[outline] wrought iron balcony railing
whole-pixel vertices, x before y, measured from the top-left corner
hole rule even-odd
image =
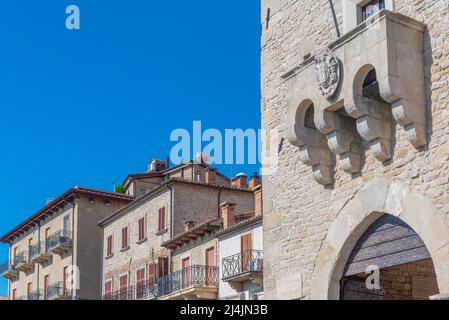
[[[126,286],[128,287],[120,288],[119,290],[109,293],[107,293],[102,296],[102,300],[135,300],[136,298],[136,290],[135,286]]]
[[[214,267],[201,265],[194,265],[170,274],[166,276],[162,277],[157,280],[157,287],[155,292],[157,296],[163,296],[193,287],[218,287],[218,267]]]
[[[60,230],[49,236],[47,240],[46,241],[46,250],[49,251],[54,251],[54,252],[59,254],[63,252],[64,251],[66,251],[71,247],[72,243],[72,234],[70,231],[66,230]]]
[[[45,300],[53,300],[62,299],[70,297],[71,293],[69,290],[65,290],[62,280],[49,285],[45,290],[44,292],[44,296]]]
[[[263,271],[263,255],[261,250],[250,250],[248,251],[242,252],[222,259],[223,275],[222,274],[223,279],[236,276],[244,273],[251,272],[259,272]]]
[[[17,278],[19,274],[19,272],[14,265],[14,261],[11,261],[11,263],[6,263],[1,265],[0,268],[0,275],[1,275],[5,278],[11,280],[13,280]]]
[[[13,266],[16,267],[20,265],[28,262],[28,255],[26,251],[22,251],[22,252],[17,253],[13,259]]]
[[[30,292],[27,296],[27,300],[39,300],[43,297],[42,290],[37,290]]]
[[[40,255],[42,251],[41,252],[42,248],[41,242],[39,242],[35,244],[30,246],[29,248],[29,252],[30,260],[31,260]]]

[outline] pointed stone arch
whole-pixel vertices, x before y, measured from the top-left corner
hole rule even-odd
[[[361,188],[343,207],[336,218],[331,224],[327,235],[315,261],[315,265],[312,276],[310,299],[340,299],[340,281],[350,254],[359,239],[372,224],[383,215],[387,213],[399,218],[411,227],[421,237],[427,248],[434,264],[440,294],[449,292],[449,226],[447,216],[435,209],[431,200],[423,195],[412,191],[409,186],[379,178],[371,181]]]

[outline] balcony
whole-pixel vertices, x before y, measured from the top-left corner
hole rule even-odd
[[[46,246],[44,242],[39,242],[34,245],[30,246],[29,252],[31,261],[35,263],[43,264],[50,260],[52,254],[48,252]]]
[[[40,300],[44,297],[43,296],[42,290],[36,290],[32,292],[30,292],[27,296],[27,300],[31,300],[32,301],[36,300]]]
[[[19,277],[19,272],[15,267],[13,264],[5,264],[1,266],[1,270],[0,270],[2,277],[3,277],[9,280],[13,280]]]
[[[184,300],[209,299],[216,299],[218,291],[218,269],[219,268],[201,265],[195,265],[170,274],[157,280],[157,286],[154,292],[159,299],[168,300],[176,300],[180,299]]]
[[[45,291],[44,296],[45,300],[66,300],[71,299],[71,293],[69,290],[65,290],[62,281],[59,281],[48,286]]]
[[[368,151],[379,163],[394,159],[394,146],[396,142],[396,130],[391,129],[397,124],[402,127],[404,140],[410,149],[421,148],[427,144],[427,126],[424,55],[425,33],[426,26],[422,23],[404,15],[386,10],[382,10],[332,43],[326,48],[320,48],[306,56],[302,62],[282,76],[286,84],[287,109],[286,124],[289,142],[299,148],[299,157],[304,164],[310,167],[314,179],[322,185],[331,186],[335,183],[335,170],[340,169],[348,175],[360,174]]]
[[[263,285],[263,256],[262,251],[258,250],[250,250],[248,251],[242,252],[222,259],[222,265],[223,269],[222,280],[226,282],[230,282],[232,286],[240,285],[240,287],[242,282],[249,281],[253,282],[261,286]]]
[[[30,261],[28,252],[24,251],[23,251],[19,253],[14,257],[14,265],[17,270],[21,271],[26,272],[30,270],[34,267],[34,264]]]
[[[66,230],[61,230],[49,236],[47,240],[46,245],[47,252],[51,252],[56,254],[61,255],[67,252],[71,249],[72,245],[72,241],[71,232]]]
[[[116,291],[109,293],[107,293],[102,296],[102,300],[118,301],[135,300],[136,300],[136,290],[134,286],[127,286],[129,287],[122,288]]]

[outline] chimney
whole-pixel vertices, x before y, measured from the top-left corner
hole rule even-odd
[[[254,192],[255,210],[255,216],[258,216],[263,214],[263,202],[262,193],[262,189],[259,185]]]
[[[242,173],[237,174],[235,178],[232,181],[232,187],[241,188],[247,188],[247,176],[245,173],[241,172]]]
[[[259,177],[257,173],[254,173],[251,177],[249,183],[249,189],[253,190],[255,188],[261,185],[261,182]]]
[[[195,225],[194,221],[185,221],[184,224],[184,232],[186,232],[192,229],[192,227],[193,229]]]
[[[162,160],[153,159],[149,165],[148,168],[148,172],[158,172],[167,169],[167,162]]]
[[[221,209],[221,216],[223,220],[223,228],[225,229],[230,227],[235,224],[235,210],[236,204],[227,202],[225,202],[220,205]]]
[[[216,184],[216,179],[217,173],[215,168],[212,168],[208,167],[205,171],[205,182],[209,184]]]

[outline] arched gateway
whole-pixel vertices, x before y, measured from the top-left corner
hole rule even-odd
[[[341,209],[335,219],[331,224],[327,235],[316,259],[312,277],[310,297],[314,299],[372,299],[427,298],[427,295],[449,292],[449,225],[445,215],[435,209],[430,199],[412,190],[409,186],[384,179],[374,179],[361,188]],[[380,276],[381,290],[367,291],[365,284],[366,268],[370,265],[380,267]],[[389,291],[391,285],[396,288]],[[413,297],[413,285],[415,294]]]
[[[426,299],[439,293],[434,269],[430,254],[422,240],[416,232],[399,218],[386,214],[373,223],[359,240],[351,253],[344,270],[340,286],[340,299],[347,300],[357,300],[364,299],[373,300],[396,299]]]

